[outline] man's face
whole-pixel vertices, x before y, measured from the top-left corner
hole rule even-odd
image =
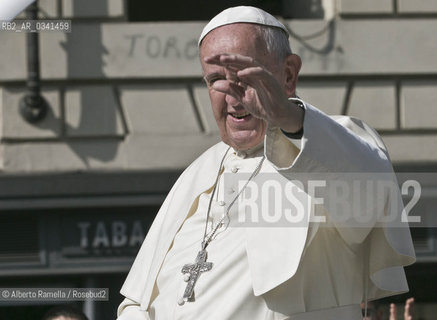
[[[259,144],[263,141],[267,126],[265,121],[251,115],[245,116],[247,113],[243,106],[233,96],[216,91],[210,87],[215,80],[221,80],[236,81],[235,73],[233,74],[223,67],[215,65],[207,64],[203,61],[203,58],[225,53],[236,54],[252,57],[274,75],[277,81],[281,84],[285,81],[285,70],[283,70],[283,62],[278,60],[274,55],[268,54],[264,40],[258,33],[258,29],[251,24],[239,23],[220,27],[210,32],[203,40],[200,50],[200,54],[203,74],[208,86],[213,113],[215,118],[223,141],[237,150],[244,150],[255,146]]]

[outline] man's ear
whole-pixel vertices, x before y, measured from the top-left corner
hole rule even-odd
[[[295,94],[297,84],[298,74],[300,70],[302,64],[301,60],[299,56],[295,54],[289,54],[285,59],[285,66],[286,72],[285,87],[286,93],[288,97],[293,97]]]

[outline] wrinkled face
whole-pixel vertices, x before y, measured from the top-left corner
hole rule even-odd
[[[285,72],[282,67],[284,62],[279,61],[275,56],[268,54],[264,40],[259,34],[258,29],[251,24],[243,23],[237,23],[220,27],[212,31],[203,39],[200,51],[201,65],[202,63],[203,74],[208,86],[210,99],[213,111],[220,133],[223,142],[231,146],[237,150],[243,150],[248,149],[257,145],[263,141],[267,126],[265,121],[250,115],[245,117],[246,111],[242,105],[230,95],[225,94],[214,90],[211,86],[215,80],[221,80],[226,79],[230,81],[235,81],[235,76],[230,75],[223,67],[215,65],[206,64],[203,60],[203,58],[225,53],[236,54],[252,57],[274,75],[276,79],[281,85],[285,80]]]

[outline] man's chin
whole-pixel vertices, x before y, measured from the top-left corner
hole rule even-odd
[[[266,126],[260,123],[255,126],[251,126],[251,127],[238,130],[231,127],[227,127],[226,130],[221,131],[221,135],[222,141],[238,151],[242,151],[246,150],[251,149],[263,143],[265,134],[265,130]]]
[[[229,145],[234,149],[237,151],[244,151],[250,149],[252,149],[256,147],[262,143],[264,139],[262,138],[255,139],[251,138],[253,139],[234,139],[226,143]]]

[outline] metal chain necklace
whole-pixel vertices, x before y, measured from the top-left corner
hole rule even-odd
[[[225,159],[230,149],[230,146],[226,151],[221,161],[211,196],[209,202],[207,212],[205,229],[200,251],[198,253],[195,262],[192,264],[185,264],[181,271],[185,275],[184,279],[187,283],[187,285],[182,298],[178,302],[179,305],[183,305],[186,301],[194,301],[194,287],[201,274],[212,269],[213,263],[211,262],[207,262],[207,253],[206,249],[221,226],[222,226],[225,219],[228,215],[231,208],[247,186],[251,179],[258,174],[265,159],[265,155],[263,156],[255,169],[244,185],[226,209],[223,216],[209,234],[207,232],[208,226],[208,222],[210,214],[213,198],[216,191],[219,180]]]

